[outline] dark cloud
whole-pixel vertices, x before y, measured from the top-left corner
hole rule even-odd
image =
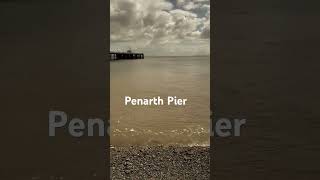
[[[209,27],[205,27],[201,33],[201,38],[208,39],[210,38],[210,28]]]

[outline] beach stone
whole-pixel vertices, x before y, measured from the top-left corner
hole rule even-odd
[[[115,147],[111,149],[111,165],[118,168],[112,168],[112,179],[209,179],[210,170],[209,159],[210,159],[209,152],[209,147],[193,147],[163,146],[148,146],[136,147],[133,146],[129,147]],[[135,156],[135,154],[142,154],[139,156]]]

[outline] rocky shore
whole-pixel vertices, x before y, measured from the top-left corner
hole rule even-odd
[[[133,179],[137,180],[156,179],[172,179],[176,180],[179,179],[183,180],[196,179],[202,180],[209,179],[210,170],[209,159],[210,159],[209,152],[209,147],[193,147],[163,146],[148,146],[140,147],[132,146],[130,147],[111,147],[111,165],[112,179],[116,180],[121,179]]]

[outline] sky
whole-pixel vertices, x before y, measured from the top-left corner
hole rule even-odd
[[[110,51],[125,51],[129,49],[135,52],[142,52],[150,56],[185,56],[208,55],[210,54],[210,44],[209,40],[210,36],[210,0],[111,0],[110,5]]]

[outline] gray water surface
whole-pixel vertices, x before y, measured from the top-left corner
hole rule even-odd
[[[209,108],[210,98],[209,87],[210,61],[209,57],[146,57],[145,59],[135,60],[126,60],[112,61],[110,64],[111,78],[110,83],[111,87],[111,144],[114,145],[169,145],[176,144],[185,146],[200,145],[209,146]],[[160,106],[124,106],[124,100],[125,96],[129,96],[133,98],[150,98],[159,96],[165,100],[168,96],[175,96],[188,99],[185,106],[170,106],[166,105]]]

